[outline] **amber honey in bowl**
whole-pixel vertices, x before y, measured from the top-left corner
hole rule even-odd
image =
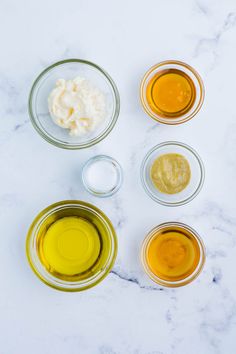
[[[168,124],[178,124],[186,122],[196,115],[203,103],[204,97],[204,87],[203,82],[199,74],[189,65],[180,61],[171,60],[161,62],[155,65],[148,70],[141,81],[140,92],[140,97],[143,108],[148,115],[161,123]]]
[[[184,72],[178,69],[165,69],[155,74],[148,82],[146,91],[147,101],[151,109],[157,114],[161,116],[170,118],[174,117],[178,117],[188,112],[192,107],[194,103],[196,96],[196,91],[195,86],[192,79]]]
[[[166,223],[152,230],[145,239],[142,249],[142,262],[147,273],[151,279],[162,285],[169,286],[179,286],[187,284],[197,276],[202,268],[205,257],[204,246],[198,235],[190,228],[184,224],[176,223]]]

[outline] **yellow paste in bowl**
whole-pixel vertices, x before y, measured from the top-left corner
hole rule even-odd
[[[191,175],[191,171],[189,163],[185,157],[180,154],[174,153],[165,154],[161,155],[156,159],[152,165],[151,170],[150,176],[153,183],[156,188],[161,192],[167,194],[174,194],[180,192],[186,188],[190,181]]]

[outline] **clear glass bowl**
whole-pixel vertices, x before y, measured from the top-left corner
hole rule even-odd
[[[141,178],[142,184],[147,194],[155,201],[163,205],[168,206],[177,206],[185,204],[191,201],[200,191],[203,185],[205,175],[203,162],[197,152],[189,146],[179,142],[172,141],[168,142],[165,142],[155,146],[148,152],[143,161],[141,167]],[[151,179],[150,172],[153,162],[161,155],[171,153],[177,153],[182,155],[186,158],[189,163],[191,171],[191,178],[189,183],[186,188],[182,191],[178,193],[174,194],[166,194],[159,191],[154,185]]]
[[[120,105],[119,93],[115,84],[109,75],[101,68],[92,62],[76,59],[70,59],[55,63],[46,69],[38,76],[33,84],[29,97],[29,112],[32,123],[37,132],[47,141],[55,146],[67,149],[80,149],[92,146],[106,137],[113,128],[119,115]],[[48,107],[48,97],[50,93],[55,86],[56,81],[61,78],[68,80],[69,79],[73,79],[78,76],[85,78],[89,80],[105,94],[107,105],[106,109],[107,111],[105,120],[95,131],[88,135],[81,137],[70,136],[68,130],[57,126],[53,121],[50,115]]]
[[[175,125],[183,123],[189,120],[195,116],[200,109],[203,103],[205,94],[204,85],[202,80],[199,74],[189,65],[183,62],[179,61],[172,60],[168,60],[159,63],[150,68],[146,73],[143,78],[141,82],[140,91],[140,99],[144,110],[147,114],[158,122],[170,125]],[[181,116],[173,118],[163,117],[154,112],[150,107],[147,101],[146,94],[148,84],[151,78],[159,72],[169,69],[177,69],[183,72],[189,76],[192,80],[194,84],[196,92],[196,97],[193,105],[190,110]]]
[[[162,286],[175,288],[186,285],[193,281],[199,275],[202,270],[205,263],[206,256],[204,243],[196,231],[189,226],[185,224],[177,222],[168,222],[159,225],[152,229],[147,235],[144,240],[142,244],[141,251],[141,262],[146,273],[153,281]],[[147,259],[147,251],[150,243],[157,233],[161,231],[167,231],[175,228],[177,228],[183,232],[190,233],[197,243],[199,248],[200,258],[199,256],[199,261],[194,271],[188,276],[183,279],[176,281],[171,281],[162,279],[152,272],[148,264]]]
[[[111,196],[117,192],[120,188],[122,184],[123,180],[123,172],[120,164],[113,158],[109,156],[105,155],[99,155],[93,157],[86,162],[83,168],[82,173],[82,181],[85,188],[88,192],[97,197],[107,197]],[[97,178],[101,178],[103,174],[100,170],[103,166],[99,166],[100,162],[101,164],[104,162],[109,165],[113,169],[114,179],[113,183],[107,187],[97,187],[95,182],[91,184],[90,177],[90,169],[97,166],[97,172],[100,176]],[[93,176],[93,179],[97,177]]]
[[[117,239],[115,231],[110,221],[103,212],[91,204],[75,200],[66,200],[51,205],[39,213],[34,220],[29,229],[26,241],[26,252],[29,263],[36,275],[46,284],[56,289],[70,292],[81,291],[92,287],[99,283],[107,276],[115,261],[117,253]],[[48,229],[51,224],[63,217],[72,216],[85,217],[86,214],[86,219],[91,220],[98,230],[103,243],[103,251],[106,255],[105,260],[99,267],[99,271],[93,273],[91,277],[75,281],[71,281],[63,280],[52,275],[41,262],[38,253],[38,237]]]

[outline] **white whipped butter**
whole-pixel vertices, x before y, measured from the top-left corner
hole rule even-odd
[[[106,113],[106,107],[105,96],[98,88],[94,87],[90,81],[84,78],[78,77],[72,80],[68,80],[60,79],[56,81],[56,86],[49,95],[48,100],[49,111],[54,123],[61,127],[69,130],[70,135],[75,136],[82,136],[95,130],[99,124],[100,124],[104,121]]]

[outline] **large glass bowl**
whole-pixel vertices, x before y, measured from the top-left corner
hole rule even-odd
[[[90,204],[82,201],[71,200],[67,200],[52,204],[38,214],[31,225],[29,229],[26,241],[26,249],[27,257],[31,267],[35,273],[43,282],[52,287],[59,290],[71,292],[80,291],[93,287],[100,282],[107,276],[113,265],[117,254],[117,239],[115,231],[110,221],[102,211]],[[98,231],[101,238],[102,250],[99,257],[98,264],[90,277],[75,281],[63,280],[51,274],[46,268],[40,260],[38,250],[39,236],[44,235],[50,226],[56,221],[64,217],[68,217],[71,216],[76,216],[85,218],[89,221],[91,221]]]
[[[106,137],[113,128],[119,115],[120,105],[119,93],[115,84],[109,75],[101,68],[92,62],[76,59],[70,59],[55,63],[43,71],[36,79],[33,84],[29,97],[29,112],[32,123],[37,132],[47,141],[55,146],[67,149],[80,149],[92,146]],[[48,107],[48,97],[58,79],[73,79],[79,76],[88,79],[94,86],[98,88],[104,93],[106,101],[106,116],[104,122],[94,131],[88,135],[81,137],[70,136],[68,130],[57,126],[53,121],[50,115]]]

